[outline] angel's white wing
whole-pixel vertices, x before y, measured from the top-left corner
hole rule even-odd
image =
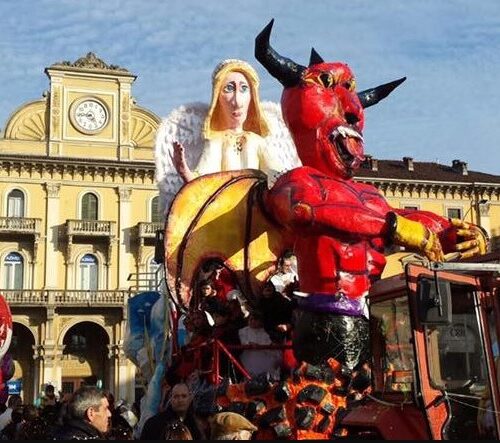
[[[270,127],[270,133],[266,139],[267,143],[267,149],[272,149],[282,165],[284,171],[293,169],[302,165],[297,153],[296,148],[292,139],[289,131],[283,119],[280,105],[276,103],[268,101],[262,101],[262,107]]]
[[[176,171],[172,161],[173,149],[172,143],[176,141],[180,142],[184,147],[187,164],[192,170],[196,167],[203,148],[202,127],[205,117],[208,111],[208,105],[203,103],[190,103],[192,104],[183,105],[173,110],[167,117],[163,119],[157,133],[155,148],[156,178],[160,193],[160,213],[163,220],[174,197],[183,184],[183,181]]]
[[[187,164],[191,169],[195,169],[203,148],[202,127],[205,117],[208,111],[208,105],[203,103],[192,103],[175,108],[162,122],[157,133],[155,148],[156,178],[160,193],[160,205],[159,209],[163,221],[173,199],[183,183],[182,178],[177,174],[172,161],[173,149],[172,142],[177,141],[184,145]],[[268,121],[270,129],[270,134],[267,138],[267,149],[272,149],[275,156],[277,156],[283,166],[283,170],[289,170],[301,165],[292,139],[282,117],[280,106],[274,102],[264,101],[262,107]]]

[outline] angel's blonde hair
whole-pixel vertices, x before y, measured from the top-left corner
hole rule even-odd
[[[218,99],[226,75],[231,72],[240,72],[245,76],[250,85],[251,99],[246,120],[243,126],[244,130],[253,132],[263,137],[267,136],[270,131],[261,106],[259,95],[259,78],[257,73],[253,67],[248,63],[242,60],[236,59],[228,59],[219,63],[214,70],[212,76],[212,97],[208,112],[203,127],[203,135],[205,139],[210,139],[214,137],[216,132],[225,130],[222,120],[222,116],[218,108]]]

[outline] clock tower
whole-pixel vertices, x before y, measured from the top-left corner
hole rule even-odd
[[[145,110],[136,106],[131,96],[131,86],[137,77],[127,70],[115,65],[109,65],[99,58],[94,53],[90,52],[74,62],[62,61],[44,69],[50,80],[47,155],[51,156],[97,158],[119,160],[143,160],[140,153],[134,152],[138,146],[137,140],[153,134],[158,122],[157,117]]]

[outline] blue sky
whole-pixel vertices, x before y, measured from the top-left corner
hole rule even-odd
[[[9,115],[23,103],[40,98],[49,85],[43,68],[62,60],[74,61],[91,50],[108,63],[125,67],[138,76],[132,93],[140,104],[163,118],[176,106],[195,101],[208,102],[210,93],[210,75],[217,62],[226,58],[242,58],[252,62],[261,76],[261,99],[279,101],[282,88],[253,58],[254,37],[274,16],[275,22],[271,42],[276,51],[301,64],[307,64],[312,45],[327,61],[344,61],[353,69],[360,90],[404,76],[409,78],[390,97],[366,111],[365,148],[367,153],[381,159],[400,159],[404,156],[413,156],[416,161],[436,161],[449,165],[454,158],[468,162],[470,169],[500,175],[500,2],[496,0],[404,0],[352,1],[242,0],[87,0],[83,2],[66,0],[1,0],[0,59],[0,128],[4,128]]]

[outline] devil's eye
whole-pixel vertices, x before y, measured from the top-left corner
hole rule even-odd
[[[327,88],[331,87],[333,83],[333,79],[330,73],[323,73],[319,75],[319,78],[322,84],[325,88]]]
[[[353,91],[355,87],[355,82],[354,80],[350,80],[348,81],[343,83],[343,87],[350,91]]]

